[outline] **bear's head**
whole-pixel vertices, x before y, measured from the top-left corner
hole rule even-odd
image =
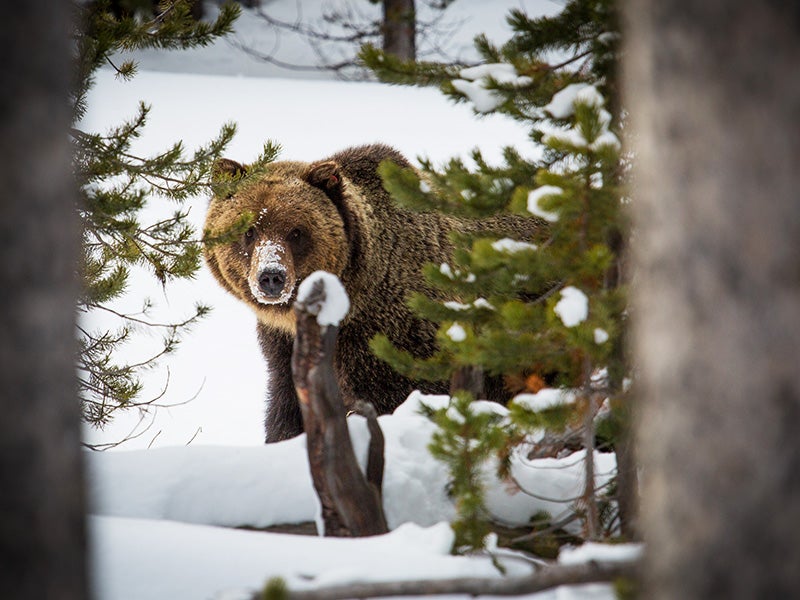
[[[210,201],[205,228],[210,240],[205,249],[206,260],[213,274],[226,289],[254,309],[259,320],[271,326],[294,334],[295,320],[292,309],[298,286],[302,279],[317,270],[325,270],[340,277],[347,266],[349,250],[347,217],[343,203],[343,183],[337,164],[330,162],[308,164],[296,162],[279,162],[271,164],[264,175],[237,187],[227,186]],[[233,181],[245,174],[247,168],[234,161],[223,159],[215,164],[212,178]],[[235,231],[244,217],[251,219],[249,227],[232,239],[225,232]],[[216,236],[225,241],[213,241]]]

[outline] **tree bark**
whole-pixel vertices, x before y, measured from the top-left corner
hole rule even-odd
[[[800,44],[800,4],[779,2],[633,0],[627,5],[628,31],[625,84],[636,137],[637,185],[634,198],[638,284],[635,291],[635,336],[642,404],[640,444],[645,481],[641,515],[649,557],[643,598],[787,598],[800,596],[800,445],[797,440],[800,429],[800,209],[800,78],[796,77]]]
[[[623,538],[627,540],[641,540],[641,535],[639,524],[639,499],[640,489],[638,471],[639,466],[637,461],[635,449],[635,437],[632,398],[630,392],[624,392],[618,399],[621,405],[621,432],[616,443],[615,451],[617,460],[616,497],[619,512],[620,530]]]
[[[345,409],[334,373],[333,360],[338,327],[332,325],[320,326],[316,317],[325,301],[324,282],[319,280],[305,301],[296,303],[297,329],[292,358],[292,371],[307,437],[307,447],[312,480],[321,503],[325,536],[354,537],[382,534],[388,531],[382,507],[381,486],[383,471],[383,436],[378,437],[375,430],[378,426],[374,410],[367,417],[372,436],[367,468],[368,480],[362,473],[357,463],[347,428]]]
[[[449,386],[451,395],[455,395],[457,391],[465,391],[471,394],[474,400],[479,400],[484,398],[484,373],[482,368],[477,366],[463,366],[454,371],[451,377]]]
[[[0,45],[4,63],[0,76],[3,92],[0,113],[0,177],[3,183],[0,204],[0,239],[2,246],[0,270],[0,470],[0,597],[18,600],[50,598],[75,599],[86,597],[85,533],[79,413],[75,375],[75,309],[78,290],[76,274],[79,234],[75,205],[77,194],[71,175],[70,149],[67,134],[71,119],[68,100],[71,71],[69,33],[71,14],[70,3],[35,0],[4,5]]]
[[[416,17],[414,0],[383,0],[383,23],[382,27],[383,41],[383,50],[387,53],[407,61],[413,61],[416,57],[415,41],[416,31]]]

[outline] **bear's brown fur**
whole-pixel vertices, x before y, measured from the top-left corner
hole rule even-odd
[[[254,183],[242,186],[229,198],[212,198],[205,223],[208,231],[226,231],[247,211],[256,216],[252,227],[233,243],[209,245],[206,250],[207,264],[222,286],[256,311],[259,342],[268,365],[269,385],[266,421],[266,442],[288,439],[302,432],[302,420],[292,380],[290,362],[295,325],[292,307],[299,282],[315,270],[324,270],[339,276],[349,296],[352,308],[341,325],[333,364],[346,406],[358,399],[370,401],[381,414],[391,412],[415,389],[431,392],[447,391],[446,384],[408,380],[372,354],[368,342],[381,331],[397,346],[423,358],[434,351],[436,326],[415,316],[405,303],[411,291],[437,296],[421,275],[421,268],[427,261],[438,264],[451,261],[453,248],[448,235],[451,231],[489,230],[529,240],[541,231],[541,221],[508,216],[479,221],[463,220],[433,212],[412,212],[399,207],[387,193],[376,170],[381,161],[390,160],[404,167],[412,166],[399,152],[382,144],[350,148],[317,163],[276,162]],[[235,175],[246,168],[225,158],[216,165],[217,171]]]

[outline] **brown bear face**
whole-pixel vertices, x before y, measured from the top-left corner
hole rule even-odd
[[[257,182],[240,188],[231,198],[214,198],[209,207],[205,228],[213,233],[230,230],[244,213],[252,215],[254,220],[248,230],[232,243],[210,245],[206,250],[206,257],[211,270],[223,286],[254,309],[262,322],[294,334],[295,322],[292,307],[301,280],[316,270],[324,270],[340,276],[345,269],[348,255],[348,243],[343,221],[336,207],[326,192],[310,184],[307,176],[308,166],[298,163],[275,163],[267,174]]]

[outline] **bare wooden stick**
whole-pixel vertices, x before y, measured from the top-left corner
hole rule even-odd
[[[590,562],[573,565],[557,565],[543,568],[527,576],[488,578],[463,578],[432,580],[417,580],[350,584],[300,591],[285,591],[285,600],[336,600],[348,598],[368,598],[372,597],[463,594],[474,596],[486,595],[499,596],[513,596],[534,593],[564,585],[576,585],[599,582],[610,582],[622,577],[635,577],[638,567],[638,561],[616,562]]]
[[[388,531],[381,503],[380,488],[369,484],[358,467],[346,423],[344,406],[334,372],[333,359],[338,327],[333,325],[319,325],[317,317],[325,301],[325,283],[318,279],[303,301],[296,302],[297,329],[292,358],[293,377],[307,436],[307,447],[312,480],[322,505],[322,515],[326,536],[355,537],[381,534]],[[384,443],[380,437],[381,456]],[[379,479],[382,479],[382,458]]]
[[[377,420],[377,412],[372,404],[358,400],[355,407],[355,412],[366,418],[368,430],[370,434],[370,441],[368,451],[366,474],[367,483],[374,488],[380,498],[382,494],[382,487],[385,459],[384,453],[385,445],[385,439]]]

